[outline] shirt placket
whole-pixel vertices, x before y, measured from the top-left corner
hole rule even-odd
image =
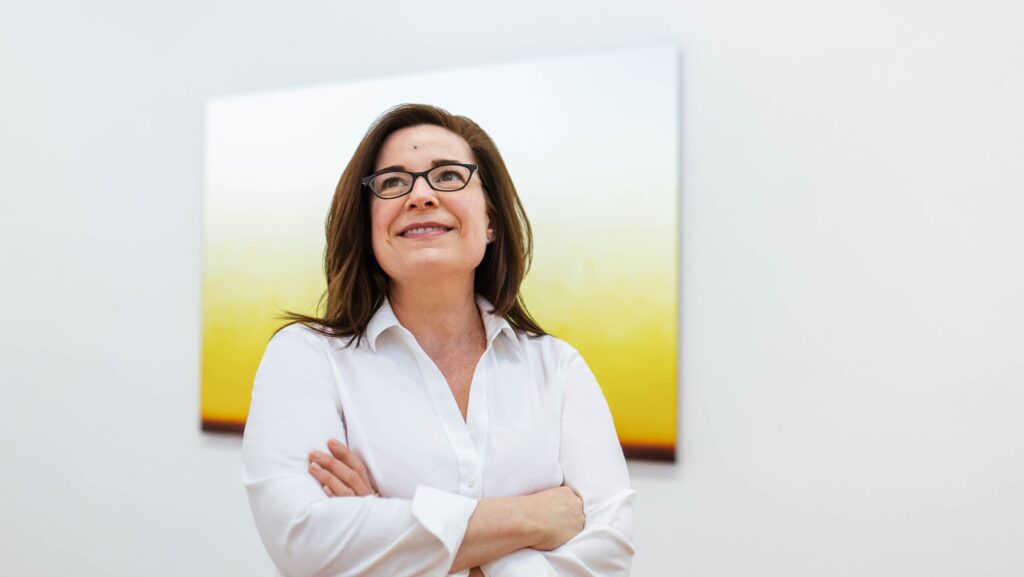
[[[490,345],[478,363],[471,383],[468,413],[468,422],[464,422],[448,383],[436,365],[415,341],[414,337],[407,333],[406,340],[414,352],[414,356],[421,372],[430,400],[456,456],[458,464],[458,494],[477,499],[482,497],[483,450],[486,444],[487,417],[486,412],[486,363],[490,357]]]

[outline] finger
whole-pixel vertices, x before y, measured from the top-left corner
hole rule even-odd
[[[370,495],[374,492],[366,481],[355,471],[342,462],[331,455],[325,454],[319,451],[313,451],[310,455],[312,461],[316,463],[333,475],[356,494],[360,496]]]
[[[332,454],[361,476],[369,486],[369,474],[368,469],[360,457],[345,445],[336,439],[331,438],[328,442],[328,447]]]
[[[355,491],[341,480],[336,477],[331,471],[325,469],[316,462],[314,462],[309,466],[309,471],[314,477],[323,487],[329,496],[351,496],[355,495]]]
[[[373,485],[369,477],[369,471],[360,457],[353,451],[336,439],[330,439],[328,442],[328,447],[331,453],[359,475],[367,487],[375,493]]]
[[[325,493],[329,496],[349,496],[355,493],[341,481],[334,476],[331,472],[323,468],[317,463],[313,462],[309,467],[309,471],[321,486]]]

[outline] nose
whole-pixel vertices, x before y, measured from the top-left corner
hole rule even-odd
[[[429,207],[437,206],[438,200],[436,195],[436,191],[429,186],[426,175],[418,175],[414,180],[412,184],[412,188],[406,199],[406,208]],[[420,182],[420,176],[422,176],[422,182]]]

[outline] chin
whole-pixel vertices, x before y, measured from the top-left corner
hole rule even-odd
[[[398,273],[397,277],[402,278],[418,277],[424,275],[435,277],[440,276],[452,276],[467,275],[472,276],[482,257],[474,262],[469,262],[465,259],[452,258],[452,255],[447,255],[432,251],[419,251],[414,255],[410,255],[402,264]],[[395,277],[390,271],[386,271],[390,276]]]

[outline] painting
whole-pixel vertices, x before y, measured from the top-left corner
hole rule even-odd
[[[678,371],[679,181],[678,64],[673,47],[647,47],[442,71],[272,92],[224,96],[211,100],[206,107],[202,309],[201,421],[204,431],[243,431],[254,375],[270,335],[282,325],[282,310],[313,314],[323,290],[324,220],[338,179],[371,121],[390,107],[405,102],[429,103],[475,120],[497,142],[534,229],[534,261],[522,288],[527,306],[543,328],[577,347],[592,369],[607,397],[624,450],[628,458],[675,461],[676,451]]]

